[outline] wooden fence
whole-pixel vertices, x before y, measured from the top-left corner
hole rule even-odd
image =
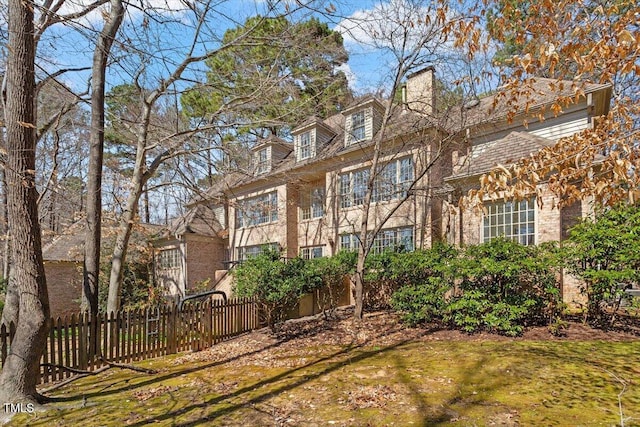
[[[92,371],[110,362],[125,363],[153,358],[188,350],[199,350],[248,331],[255,329],[259,326],[257,305],[251,300],[230,299],[225,302],[220,300],[187,305],[180,310],[174,305],[114,313],[110,315],[102,314],[92,319],[86,313],[50,320],[49,337],[41,360],[40,383],[46,383],[64,379],[72,375],[71,371],[60,367]],[[8,327],[3,324],[0,328],[0,345],[1,361],[3,366],[9,351],[16,330],[12,322]],[[91,332],[97,324],[94,342],[99,346],[89,345]]]

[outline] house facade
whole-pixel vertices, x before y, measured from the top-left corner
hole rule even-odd
[[[268,246],[277,249],[285,256],[311,258],[333,255],[341,250],[358,248],[362,223],[372,232],[371,243],[374,253],[393,247],[411,250],[430,247],[435,241],[445,240],[458,245],[479,243],[501,235],[529,244],[562,239],[568,227],[589,210],[581,204],[560,210],[556,209],[550,193],[543,190],[544,204],[532,198],[520,202],[490,201],[485,212],[470,211],[457,203],[461,195],[478,185],[478,178],[497,164],[508,164],[574,133],[594,125],[594,119],[607,111],[611,94],[609,86],[585,85],[584,95],[557,115],[548,108],[559,94],[552,91],[546,78],[538,80],[521,112],[513,115],[512,100],[497,101],[496,95],[454,107],[438,108],[435,96],[435,75],[432,67],[407,77],[401,102],[391,103],[371,97],[361,99],[338,114],[324,119],[313,117],[293,128],[289,142],[272,136],[253,147],[253,170],[226,177],[204,197],[192,204],[188,215],[198,210],[217,212],[214,236],[205,236],[215,248],[192,258],[183,250],[174,274],[189,272],[193,264],[210,266],[209,276],[216,285],[230,289],[228,279],[219,279],[229,267],[258,253]],[[372,185],[367,219],[362,221],[370,181]],[[169,247],[169,239],[155,244],[159,255]],[[191,284],[184,279],[176,285],[176,292],[184,292]],[[563,290],[565,299],[574,298],[574,289]]]

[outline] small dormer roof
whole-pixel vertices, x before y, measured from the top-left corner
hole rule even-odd
[[[288,149],[288,150],[292,150],[291,143],[288,142],[274,135],[271,135],[266,138],[262,139],[261,138],[258,142],[251,150],[254,152],[259,151],[259,150],[268,146],[273,146],[273,145]]]
[[[346,116],[354,112],[367,107],[372,106],[379,110],[383,110],[384,106],[380,100],[373,95],[366,95],[366,96],[357,100],[342,111],[342,114]]]
[[[320,128],[324,130],[333,135],[335,135],[337,132],[323,121],[323,120],[316,116],[311,116],[296,128],[292,130],[292,134],[295,135],[301,134],[311,129],[316,128]]]

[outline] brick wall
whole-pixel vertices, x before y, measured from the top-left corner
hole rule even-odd
[[[69,315],[79,312],[82,292],[82,264],[78,262],[53,262],[47,261],[44,265],[50,304],[51,316],[54,317]]]
[[[585,215],[583,204],[577,203],[561,210],[556,207],[556,201],[553,194],[544,186],[541,193],[542,207],[536,207],[536,243],[559,241],[565,239],[569,228]],[[450,235],[458,235],[459,239],[455,241],[464,245],[481,243],[481,230],[483,215],[480,210],[464,209],[461,214],[462,218],[453,217],[445,226],[456,227],[459,221],[463,222],[459,231],[451,230]],[[561,275],[561,284],[563,301],[574,306],[585,301],[579,289],[581,282],[576,278],[563,271]]]
[[[192,235],[185,235],[186,241],[187,281],[187,291],[194,288],[200,282],[210,279],[210,285],[214,285],[216,271],[224,269],[223,262],[226,256],[226,252],[225,245],[222,239],[205,237]]]

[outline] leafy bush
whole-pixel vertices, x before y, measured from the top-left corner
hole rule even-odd
[[[457,254],[457,250],[451,246],[437,244],[432,249],[406,253],[399,253],[390,255],[385,265],[380,265],[380,269],[377,275],[377,280],[388,280],[396,290],[393,294],[391,300],[391,306],[400,313],[404,322],[412,326],[439,319],[446,304],[445,295],[451,288],[452,284],[448,272],[451,262]]]
[[[587,219],[572,228],[565,249],[565,254],[568,270],[583,280],[584,284],[581,290],[588,297],[587,310],[587,318],[591,323],[603,325],[612,323],[624,293],[624,284],[640,283],[640,206],[624,204],[597,212],[595,219]]]
[[[481,329],[513,336],[521,334],[525,325],[545,323],[555,317],[559,304],[559,290],[554,269],[556,264],[553,247],[524,246],[502,238],[479,245],[468,247],[454,263],[452,272],[457,284],[456,294],[451,300],[446,308],[445,321],[468,332],[473,332]]]
[[[276,325],[285,319],[288,312],[295,307],[301,297],[305,294],[322,285],[322,277],[301,258],[296,258],[285,261],[281,260],[279,252],[266,247],[262,253],[245,261],[233,271],[236,281],[235,294],[241,297],[252,297],[257,299],[268,326],[275,330]]]
[[[308,260],[306,266],[309,275],[313,277],[319,277],[322,284],[322,288],[318,294],[318,308],[324,313],[325,317],[329,317],[337,306],[344,291],[345,279],[354,272],[357,257],[357,253],[350,251],[341,251],[331,257],[325,257]]]
[[[436,295],[427,295],[431,292],[428,288],[439,294],[442,280],[434,278],[442,278],[450,260],[456,256],[456,250],[452,246],[444,244],[436,244],[432,249],[407,252],[386,251],[380,254],[374,254],[367,259],[365,281],[365,296],[368,308],[386,308],[390,305],[398,310],[405,311],[405,308],[400,308],[401,302],[392,296],[402,289],[401,293],[411,300],[410,295],[413,291],[404,288],[413,286],[415,292],[420,293],[422,298],[432,299]],[[426,289],[417,289],[423,285]]]

